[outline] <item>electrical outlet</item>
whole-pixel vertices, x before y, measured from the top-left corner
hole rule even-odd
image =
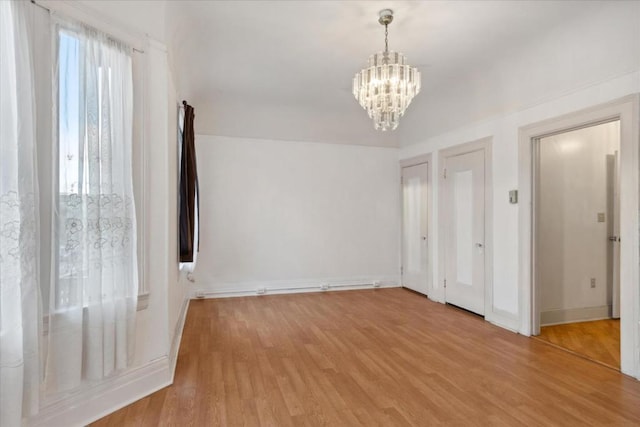
[[[596,286],[596,280],[595,278],[591,278],[590,281],[590,286],[591,288],[595,288]]]

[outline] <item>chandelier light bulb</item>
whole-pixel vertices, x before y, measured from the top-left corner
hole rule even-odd
[[[393,10],[385,9],[379,12],[379,23],[385,26],[385,47],[384,51],[373,54],[369,58],[367,67],[356,73],[353,79],[353,93],[355,98],[367,112],[369,116],[374,122],[375,129],[384,131],[396,129],[402,116],[414,97],[420,92],[421,84],[421,76],[418,69],[407,64],[405,56],[399,52],[389,51],[388,46],[388,25],[393,21]]]

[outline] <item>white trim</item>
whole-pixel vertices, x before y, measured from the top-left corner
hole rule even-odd
[[[400,257],[401,267],[405,265],[402,258],[403,248],[404,223],[404,205],[403,194],[404,186],[402,178],[403,169],[409,167],[423,164],[427,164],[427,252],[427,276],[426,297],[434,293],[433,280],[433,263],[434,255],[433,236],[435,228],[433,210],[432,165],[432,153],[428,153],[405,159],[399,160],[400,188],[400,207],[401,217],[400,240]],[[401,269],[400,284],[403,284],[403,275]]]
[[[407,167],[413,166],[426,163],[429,164],[432,162],[432,153],[427,153],[404,159],[399,160],[400,165],[400,169]]]
[[[578,322],[592,321],[606,319],[610,318],[612,305],[601,305],[603,306],[589,307],[584,307],[565,309],[549,310],[540,313],[540,322],[541,326],[546,326]]]
[[[105,379],[97,384],[85,386],[65,395],[53,397],[46,401],[38,414],[29,420],[29,425],[34,427],[43,426],[84,426],[151,394],[156,391],[173,383],[180,344],[190,300],[185,298],[182,305],[180,314],[175,329],[169,356],[164,356],[154,360],[142,366],[133,368],[113,377]]]
[[[137,131],[133,136],[133,142],[134,146],[132,155],[134,195],[136,196],[136,212],[138,257],[139,281],[139,294],[148,296],[150,289],[148,281],[149,275],[148,234],[147,218],[149,210],[148,189],[149,185],[148,172],[148,163],[149,141],[147,137],[147,127],[150,122],[148,114],[147,102],[148,98],[147,89],[147,68],[148,56],[143,53],[132,52],[133,99],[134,114],[141,113],[141,120],[135,121],[134,126]]]
[[[81,388],[73,393],[45,405],[35,417],[29,419],[29,425],[34,427],[43,426],[84,426],[101,418],[154,392],[171,384],[171,374],[169,370],[169,360],[166,355],[143,366],[131,369],[119,375],[105,380],[94,386]]]
[[[439,166],[438,181],[438,206],[439,210],[438,221],[438,265],[438,285],[439,290],[438,301],[446,303],[446,293],[444,285],[446,270],[445,244],[446,236],[445,230],[446,224],[446,205],[443,201],[445,196],[445,180],[446,158],[477,151],[484,151],[485,197],[485,228],[484,233],[485,239],[484,243],[485,249],[485,288],[484,315],[486,320],[496,319],[495,323],[500,324],[505,317],[499,313],[507,313],[494,308],[493,301],[493,215],[492,142],[493,138],[489,136],[473,141],[442,149],[438,151]],[[510,324],[508,320],[504,322]]]
[[[620,145],[620,217],[621,252],[620,256],[621,332],[621,372],[636,377],[640,377],[639,340],[640,285],[639,226],[640,203],[639,196],[638,173],[640,166],[638,146],[640,139],[640,95],[634,94],[610,102],[525,126],[519,129],[519,194],[520,198],[519,221],[520,239],[519,246],[520,296],[519,301],[520,323],[519,332],[525,335],[531,335],[535,330],[536,325],[535,292],[533,272],[533,217],[532,213],[533,177],[533,140],[546,135],[580,127],[610,119],[620,119],[621,138]]]
[[[286,281],[263,281],[228,283],[211,283],[202,285],[200,282],[197,287],[192,287],[190,298],[217,298],[274,294],[288,294],[345,290],[366,289],[399,287],[399,276],[380,276],[376,277],[361,278],[292,280]]]
[[[495,308],[494,307],[491,311],[485,314],[485,320],[495,325],[509,330],[516,333],[518,332],[519,322],[519,318],[517,314],[512,313],[502,310]]]
[[[174,380],[176,366],[183,332],[189,305],[190,298],[185,298],[183,302],[177,323],[176,322],[174,333],[170,350],[169,358],[171,381],[172,384]]]
[[[137,304],[136,311],[141,311],[147,309],[149,304],[149,292],[144,294],[138,295],[137,300]],[[43,338],[48,336],[49,328],[49,313],[43,314],[42,335]]]

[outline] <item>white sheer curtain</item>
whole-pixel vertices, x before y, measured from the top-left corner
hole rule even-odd
[[[57,88],[58,100],[57,121],[57,203],[54,207],[54,266],[50,306],[49,343],[46,370],[46,387],[49,392],[70,390],[85,381],[98,380],[128,366],[133,356],[138,280],[136,252],[136,223],[132,179],[132,62],[130,49],[96,30],[55,18],[53,35],[56,39],[56,56],[54,84]]]
[[[30,3],[19,1],[0,1],[0,275],[0,426],[7,427],[20,426],[23,419],[37,412],[40,380],[39,343],[41,321],[38,280],[38,216],[35,144],[34,100],[31,52],[27,28]]]

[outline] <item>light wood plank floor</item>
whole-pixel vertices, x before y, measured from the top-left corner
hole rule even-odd
[[[537,338],[541,339],[590,359],[619,370],[620,368],[620,323],[619,319],[607,319],[603,320],[558,325],[546,326],[541,328],[541,333]]]
[[[476,425],[519,426],[554,425],[573,426],[640,425],[640,382],[612,370],[539,341],[515,334],[492,325],[478,317],[451,307],[435,303],[404,289],[371,290],[191,301],[178,360],[175,383],[97,422],[94,426],[204,426],[269,425],[273,426],[430,425]]]

